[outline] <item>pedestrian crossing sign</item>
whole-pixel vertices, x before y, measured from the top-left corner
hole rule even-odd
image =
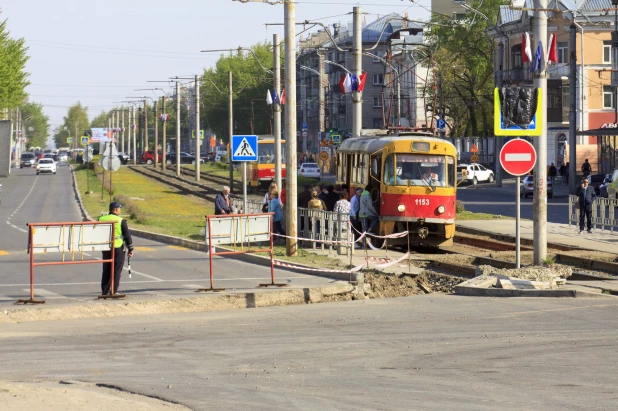
[[[232,145],[231,149],[232,155],[232,161],[257,161],[258,143],[257,141],[258,139],[256,135],[233,135],[232,138]]]
[[[86,136],[81,136],[81,145],[84,146],[88,146],[90,143],[90,137]]]

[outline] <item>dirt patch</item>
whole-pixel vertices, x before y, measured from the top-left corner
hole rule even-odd
[[[569,278],[572,274],[572,267],[554,264],[548,267],[536,266],[529,266],[516,269],[500,269],[485,265],[477,266],[477,276],[483,276],[496,275],[533,281],[552,282],[558,278]]]
[[[76,384],[63,384],[48,382],[32,382],[24,383],[4,382],[0,381],[0,403],[5,411],[22,410],[26,409],[58,411],[63,410],[78,410],[101,411],[113,409],[115,411],[145,411],[149,410],[160,411],[174,411],[189,410],[189,408],[176,404],[149,397],[113,389],[99,387],[93,384],[82,383]]]
[[[386,298],[410,296],[424,293],[419,287],[416,279],[406,275],[383,274],[375,272],[365,273],[365,295],[370,298]]]
[[[427,287],[433,292],[451,293],[454,292],[455,286],[467,280],[466,278],[459,277],[437,273],[429,271],[425,271],[422,275],[417,278],[420,283]]]

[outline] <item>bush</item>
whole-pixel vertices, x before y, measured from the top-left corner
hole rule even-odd
[[[114,196],[114,201],[118,202],[123,206],[124,214],[128,214],[132,220],[142,224],[146,222],[146,213],[143,212],[136,203],[132,202],[127,196],[121,194]]]
[[[456,201],[456,213],[459,213],[465,211],[464,203],[460,201]]]

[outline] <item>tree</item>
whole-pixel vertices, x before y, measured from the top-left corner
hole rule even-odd
[[[110,114],[110,113],[103,110],[100,114],[93,119],[90,124],[90,128],[107,128],[108,126],[108,121]]]
[[[442,90],[444,105],[448,111],[447,115],[451,128],[450,137],[469,136],[493,136],[493,90],[494,84],[493,49],[495,45],[486,35],[486,31],[494,26],[479,14],[469,11],[462,20],[454,20],[444,15],[435,15],[432,19],[433,24],[426,37],[433,51],[431,64],[432,76],[425,91],[430,96],[430,100],[437,101],[437,82],[438,70],[442,76]],[[485,15],[491,21],[496,21],[501,0],[487,0],[480,2],[478,0],[469,5]],[[438,108],[436,103],[436,114]]]
[[[215,133],[219,139],[228,140],[228,103],[229,84],[228,72],[233,72],[233,84],[234,134],[242,133],[267,134],[271,133],[271,109],[266,103],[266,95],[267,89],[272,89],[272,76],[260,67],[260,63],[266,68],[272,67],[273,56],[270,43],[258,43],[251,47],[255,56],[251,53],[245,54],[241,52],[221,56],[213,68],[205,70],[201,80],[202,85],[200,91],[202,103],[201,117],[200,121]]]
[[[37,146],[38,147],[45,147],[47,142],[47,138],[49,134],[49,117],[44,114],[42,105],[31,102],[27,102],[20,107],[21,116],[24,122],[24,131],[27,138],[27,147]]]
[[[63,126],[59,128],[54,136],[56,147],[60,147],[67,146],[66,138],[70,136],[74,138],[77,138],[81,136],[85,130],[89,128],[89,123],[87,111],[87,108],[82,106],[79,100],[77,103],[69,108],[67,114],[64,118],[64,122]]]
[[[27,80],[28,74],[25,70],[25,65],[28,59],[26,53],[27,49],[23,38],[19,39],[15,39],[11,38],[6,27],[7,21],[5,20],[0,23],[0,109],[10,109],[15,108],[24,103],[27,99],[26,87],[29,83]]]

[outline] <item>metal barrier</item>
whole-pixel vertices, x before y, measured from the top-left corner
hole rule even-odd
[[[43,304],[45,300],[34,300],[34,267],[43,266],[111,263],[111,295],[102,295],[98,298],[123,298],[125,295],[114,294],[115,281],[114,276],[114,252],[111,253],[111,259],[103,260],[96,259],[84,260],[84,256],[87,251],[113,251],[113,245],[115,237],[115,221],[106,221],[105,222],[53,223],[28,223],[28,252],[30,256],[30,299],[20,299],[16,303],[27,304]],[[62,253],[62,261],[35,262],[35,254],[47,254],[49,253]],[[71,260],[65,262],[65,254],[70,254]],[[76,261],[76,254],[79,259]]]
[[[597,197],[594,202],[592,208],[592,223],[595,229],[599,227],[601,230],[608,229],[613,232],[615,228],[618,229],[618,222],[615,210],[618,205],[618,199],[612,198],[601,198]],[[579,197],[575,195],[569,195],[569,226],[573,223],[577,226],[579,225]]]
[[[346,255],[351,255],[354,249],[352,231],[349,226],[350,217],[348,213],[339,213],[303,208],[298,208],[298,215],[300,227],[299,232],[301,237],[311,240],[316,240],[321,241],[321,247],[323,251],[326,244],[331,251],[335,246],[339,254],[343,254],[343,248],[346,248]],[[312,241],[312,248],[316,248],[317,241]]]
[[[260,201],[250,200],[247,201],[247,206],[248,210],[243,210],[244,205],[242,198],[238,199],[239,198],[232,198],[232,204],[236,212],[244,214],[258,214],[262,213],[262,208],[263,202]]]

